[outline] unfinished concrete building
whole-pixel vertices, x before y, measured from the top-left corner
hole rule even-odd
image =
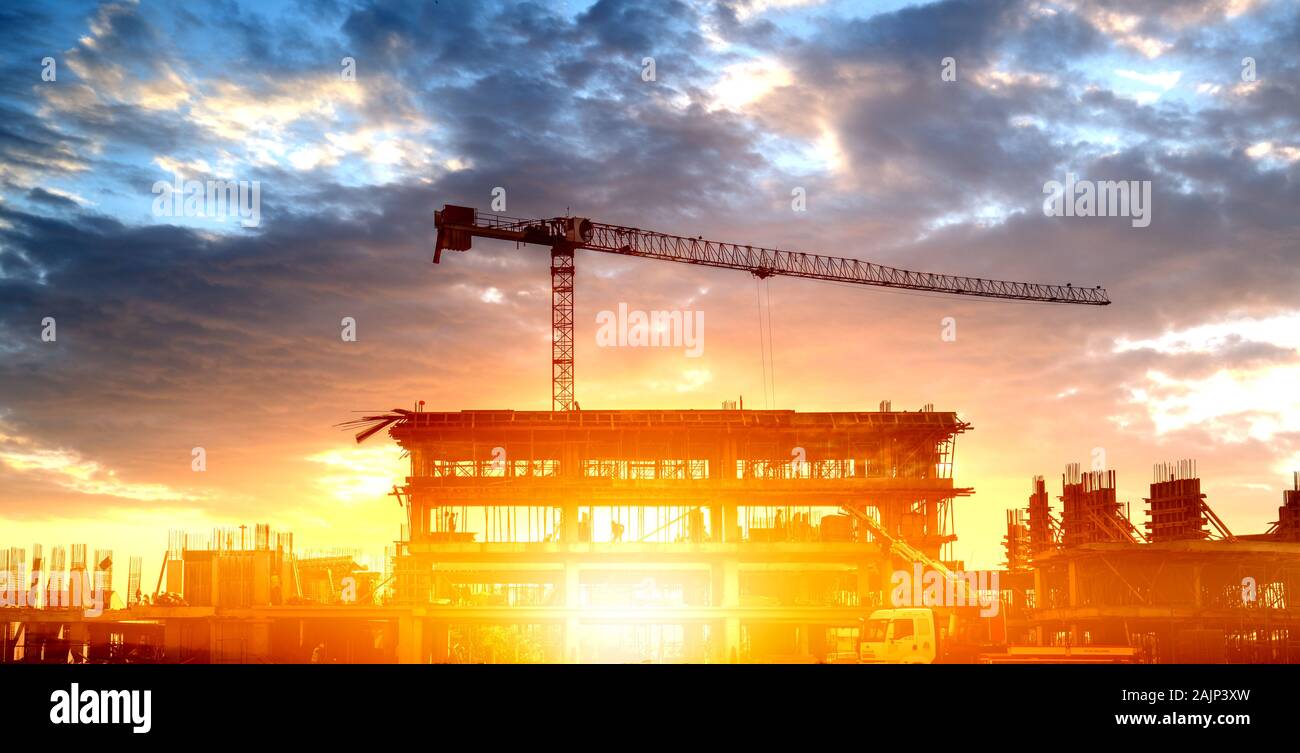
[[[273,534],[268,524],[198,533],[172,532],[162,566],[148,596],[141,591],[137,557],[133,563],[127,599],[105,592],[101,609],[91,607],[89,582],[102,588],[111,583],[111,552],[97,551],[93,571],[88,571],[84,545],[73,545],[71,565],[65,570],[66,550],[57,546],[49,563],[44,562],[37,547],[28,572],[23,549],[0,553],[0,570],[9,582],[31,586],[23,602],[0,611],[0,663],[132,663],[397,662],[400,626],[410,624],[410,610],[379,608],[372,594],[379,573],[366,571],[348,557],[299,557],[294,553],[292,534]]]
[[[972,490],[956,486],[951,475],[955,438],[970,427],[951,412],[807,413],[733,410],[398,412],[361,419],[359,441],[385,428],[410,456],[411,475],[396,493],[408,516],[395,560],[395,604],[414,609],[419,651],[404,661],[816,661],[839,652],[855,652],[859,621],[883,602],[892,566],[878,539],[901,536],[925,558],[939,558],[952,534],[950,504]]]
[[[1116,501],[1114,471],[1080,474],[1076,465],[1066,469],[1061,499],[1066,509],[1058,523],[1042,504],[1043,486],[1037,478],[1025,522],[1010,517],[1008,539],[1018,535],[1029,541],[1033,530],[1050,532],[1050,539],[1027,556],[1018,556],[1004,584],[1013,590],[1006,602],[1012,606],[1010,625],[1020,640],[1045,645],[1115,645],[1140,647],[1146,660],[1160,662],[1300,663],[1300,612],[1293,606],[1300,595],[1300,545],[1286,535],[1292,529],[1278,524],[1263,534],[1234,535],[1208,505],[1192,461],[1156,465],[1146,504],[1146,535],[1132,526],[1123,505]],[[1299,493],[1286,491],[1281,518],[1286,521]],[[1013,522],[1023,533],[1010,533]]]
[[[1284,490],[1283,504],[1279,508],[1279,518],[1270,527],[1268,534],[1281,541],[1300,542],[1300,472],[1294,472],[1293,477],[1293,487],[1289,490]]]

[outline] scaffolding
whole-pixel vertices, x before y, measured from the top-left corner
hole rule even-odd
[[[545,637],[539,649],[521,653],[551,661],[736,661],[823,657],[874,608],[885,605],[890,574],[901,560],[941,569],[953,539],[951,503],[973,490],[956,486],[952,477],[956,436],[971,428],[954,414],[930,410],[828,413],[741,410],[695,411],[441,412],[407,411],[357,420],[361,439],[384,427],[410,457],[410,476],[394,492],[406,520],[394,552],[391,604],[424,608],[430,640],[423,661],[454,661],[458,651],[481,657],[476,635]],[[481,630],[530,625],[529,632]]]

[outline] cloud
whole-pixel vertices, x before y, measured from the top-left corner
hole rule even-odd
[[[47,448],[37,446],[27,438],[0,435],[0,460],[10,471],[25,475],[30,475],[76,493],[99,497],[108,497],[141,502],[193,502],[202,499],[204,495],[172,488],[164,484],[129,482],[119,478],[117,472],[96,461],[84,458],[77,452],[61,448]]]
[[[388,448],[372,446],[368,447],[354,447],[343,450],[334,449],[324,450],[307,456],[306,460],[324,467],[324,472],[315,475],[315,484],[321,491],[346,504],[370,504],[390,493],[395,483],[404,475],[406,463]]]
[[[147,495],[190,488],[189,448],[208,448],[210,497],[191,503],[212,516],[277,507],[317,519],[381,493],[390,445],[353,457],[334,424],[357,411],[429,400],[430,408],[545,408],[549,401],[549,290],[546,251],[486,241],[431,266],[432,210],[446,202],[485,207],[497,186],[507,189],[509,215],[550,217],[572,212],[602,221],[977,276],[1107,286],[1116,303],[1102,310],[930,298],[786,279],[772,280],[778,403],[806,411],[933,403],[979,416],[962,468],[980,490],[1005,474],[1037,474],[1096,445],[1136,468],[1184,448],[1239,488],[1269,484],[1276,465],[1300,450],[1288,401],[1265,399],[1293,378],[1300,192],[1294,134],[1300,131],[1299,14],[1285,3],[936,2],[880,12],[854,4],[597,2],[573,12],[552,4],[374,2],[213,9],[202,15],[162,6],[105,3],[87,17],[12,11],[16,61],[59,55],[60,80],[42,83],[17,64],[0,73],[0,406],[18,437],[3,504],[33,516],[51,493],[92,496],[54,480]],[[762,395],[753,293],[744,274],[587,253],[579,259],[579,399],[584,407],[716,406],[719,400]],[[246,233],[150,214],[150,185],[172,171],[261,181],[262,226]],[[588,313],[629,301],[636,309],[707,308],[709,348],[697,364],[671,353],[592,348]],[[1143,231],[1105,218],[1044,218],[1041,187],[1069,170],[1096,180],[1152,180],[1153,224]],[[1259,59],[1259,81],[1240,82],[1243,48]],[[947,344],[936,335],[944,317],[956,317],[959,339]],[[58,342],[41,342],[38,322],[58,318]],[[339,339],[343,316],[358,320],[358,342]],[[957,59],[957,81],[940,80],[940,59]],[[805,189],[807,212],[790,211],[793,188]],[[356,59],[356,81],[339,76],[341,57]],[[645,56],[656,58],[656,81],[640,78]],[[1245,492],[1224,501],[1251,510]]]

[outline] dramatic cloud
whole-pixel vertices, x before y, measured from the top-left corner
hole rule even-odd
[[[224,3],[198,13],[159,1],[0,11],[6,37],[0,103],[0,525],[54,542],[71,520],[131,519],[143,533],[125,545],[157,548],[164,528],[267,519],[320,544],[379,547],[391,539],[401,511],[386,497],[401,461],[382,439],[357,450],[333,425],[360,411],[427,402],[431,410],[548,406],[549,284],[545,251],[486,242],[431,267],[432,211],[447,202],[487,207],[500,187],[512,216],[586,215],[608,222],[985,277],[1107,286],[1114,306],[1079,309],[937,298],[780,279],[759,286],[771,299],[775,373],[763,384],[754,281],[736,273],[589,254],[578,258],[578,391],[583,407],[713,407],[735,397],[802,410],[935,406],[964,412],[977,428],[961,441],[956,474],[980,493],[963,503],[957,557],[995,564],[1003,508],[1024,503],[1029,478],[1103,449],[1127,499],[1141,499],[1151,462],[1197,456],[1213,506],[1235,529],[1262,530],[1276,510],[1281,473],[1300,460],[1296,286],[1300,283],[1300,13],[1291,3],[1056,0],[864,4],[828,1],[516,3],[444,2]],[[593,313],[626,303],[635,309],[694,308],[707,314],[706,348],[698,360],[669,349],[595,348]],[[1151,225],[1138,228],[1125,217],[1045,217],[1043,185],[1073,176],[1090,181],[1151,181]],[[258,182],[259,223],[156,210],[157,181]],[[946,317],[956,320],[956,341],[939,337]],[[356,342],[341,338],[345,317],[357,323]],[[207,470],[192,469],[194,449],[205,450]],[[807,211],[791,210],[799,188]]]

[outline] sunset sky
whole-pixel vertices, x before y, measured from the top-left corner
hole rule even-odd
[[[143,556],[150,590],[168,530],[268,522],[295,533],[299,548],[352,547],[377,553],[396,536],[400,510],[386,492],[403,474],[397,448],[382,434],[359,447],[336,423],[424,399],[429,410],[550,408],[550,285],[546,249],[484,242],[433,267],[433,211],[448,202],[487,209],[498,186],[513,217],[576,215],[665,232],[859,258],[925,271],[1108,288],[1109,308],[962,300],[791,279],[770,280],[775,406],[803,411],[897,409],[956,410],[976,428],[958,441],[956,479],[978,491],[958,504],[956,555],[983,567],[1000,563],[1005,508],[1024,505],[1033,474],[1045,474],[1054,500],[1066,462],[1089,464],[1100,447],[1139,523],[1153,463],[1196,457],[1210,504],[1236,533],[1265,530],[1300,456],[1300,12],[1290,1],[799,2],[277,2],[42,4],[0,9],[0,547],[83,543]],[[755,280],[742,273],[581,252],[577,260],[577,397],[583,408],[714,408],[743,394],[747,408],[764,406]],[[1045,217],[1043,185],[1070,172],[1091,180],[1152,181],[1152,223],[1143,229],[1120,217]],[[691,359],[679,348],[597,348],[596,315],[625,303],[630,309],[703,311],[704,353]],[[177,177],[260,182],[260,225],[154,214],[153,184]],[[340,339],[341,318],[357,320],[357,342]],[[207,450],[207,471],[191,470],[193,447]],[[942,58],[955,59],[956,81],[941,80]],[[44,318],[56,319],[57,340],[42,341]],[[941,338],[944,317],[956,320],[956,341]],[[792,211],[794,189],[807,194],[806,212]]]

